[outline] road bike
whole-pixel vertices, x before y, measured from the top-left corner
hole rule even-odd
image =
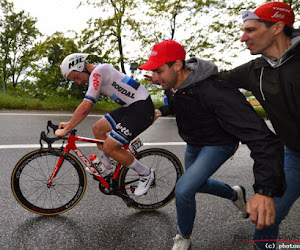
[[[78,147],[81,143],[76,144],[77,141],[99,144],[104,144],[103,140],[89,138],[76,136],[77,130],[73,129],[66,137],[48,137],[49,133],[59,128],[48,120],[47,129],[47,134],[44,130],[40,136],[40,149],[35,150],[27,154],[20,159],[13,170],[11,178],[11,185],[12,191],[16,199],[23,207],[31,212],[41,215],[57,215],[72,209],[82,198],[85,192],[87,183],[86,173],[84,166],[88,167],[93,174],[93,178],[99,182],[99,190],[106,195],[115,195],[121,198],[129,207],[140,210],[150,211],[162,208],[174,199],[175,186],[177,181],[183,173],[183,168],[179,159],[172,153],[167,150],[160,148],[150,148],[139,151],[137,150],[143,145],[139,138],[130,144],[124,145],[124,148],[130,152],[140,161],[147,166],[156,170],[156,176],[154,181],[147,193],[141,196],[135,196],[134,192],[138,185],[139,177],[135,171],[123,166],[112,159],[112,164],[115,168],[114,173],[103,178],[96,170],[90,161]],[[62,141],[60,148],[54,148],[53,142]],[[46,141],[47,147],[43,146]]]

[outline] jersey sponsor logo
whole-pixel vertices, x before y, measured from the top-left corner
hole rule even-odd
[[[101,75],[97,73],[96,73],[95,73],[91,76],[93,77],[92,81],[93,79],[93,86],[95,90],[99,90],[98,89],[100,85],[99,77],[100,79]]]
[[[116,130],[118,130],[123,134],[126,136],[132,136],[132,133],[128,130],[130,129],[126,129],[128,128],[122,126],[121,123],[118,123],[116,126]]]
[[[139,88],[140,84],[130,77],[125,75],[126,76],[122,79],[121,83],[122,82],[130,86],[136,90]]]
[[[116,95],[114,93],[110,98],[114,101],[120,105],[122,105],[122,106],[127,104]]]
[[[114,83],[113,81],[112,86],[119,91],[117,92],[121,92],[120,93],[133,99],[135,98],[135,93],[130,93],[132,92],[128,91],[119,85],[115,82]]]

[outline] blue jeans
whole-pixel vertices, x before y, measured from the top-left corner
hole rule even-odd
[[[279,230],[279,226],[283,219],[285,218],[293,204],[300,196],[300,153],[296,152],[286,147],[285,148],[284,170],[287,184],[287,189],[282,197],[276,197],[275,200],[276,216],[275,223],[269,227],[264,228],[263,230],[259,230],[255,229],[253,240],[273,239],[278,239]],[[258,249],[275,249],[276,245],[276,241],[264,241],[260,242],[254,242]]]
[[[235,191],[228,185],[210,178],[225,161],[232,156],[236,146],[236,144],[229,144],[217,146],[211,146],[197,147],[188,144],[185,153],[185,173],[181,176],[176,185],[175,191],[178,227],[178,233],[185,237],[189,237],[192,232],[196,211],[196,203],[195,196],[197,192],[206,193],[229,199],[233,199],[235,196]]]

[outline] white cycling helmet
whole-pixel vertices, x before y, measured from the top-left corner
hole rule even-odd
[[[71,71],[76,71],[81,72],[84,70],[84,66],[86,59],[87,58],[89,54],[83,53],[74,53],[69,55],[61,62],[60,69],[63,76],[66,80]]]

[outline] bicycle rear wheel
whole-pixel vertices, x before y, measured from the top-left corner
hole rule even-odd
[[[175,197],[175,187],[176,183],[179,178],[183,173],[183,168],[181,163],[179,159],[172,153],[166,150],[157,148],[151,148],[139,152],[136,156],[139,161],[150,168],[154,168],[156,171],[156,178],[154,182],[149,190],[145,195],[139,196],[135,196],[134,192],[138,185],[139,180],[139,176],[134,170],[124,167],[122,169],[119,180],[119,186],[124,194],[126,194],[132,199],[132,203],[130,203],[130,207],[140,210],[152,211],[163,207],[173,200]],[[127,204],[127,199],[123,199],[124,200]]]
[[[67,211],[74,207],[82,198],[86,188],[86,175],[82,165],[73,154],[68,154],[64,156],[64,160],[51,186],[47,185],[50,177],[61,155],[60,150],[56,149],[50,150],[48,149],[36,150],[26,155],[16,164],[11,177],[11,188],[16,199],[23,207],[31,212],[42,215],[56,215]]]

